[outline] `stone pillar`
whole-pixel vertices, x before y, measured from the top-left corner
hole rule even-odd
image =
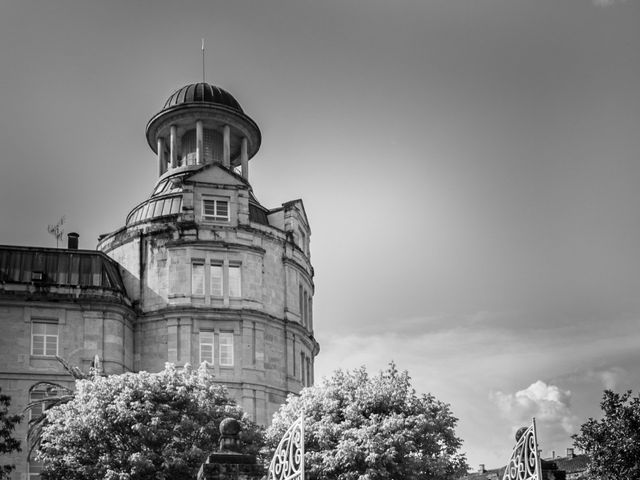
[[[243,178],[248,181],[248,155],[247,138],[242,136],[241,145],[241,173]]]
[[[201,467],[197,476],[197,480],[257,480],[263,477],[264,471],[262,465],[258,464],[255,455],[244,454],[240,453],[240,443],[239,439],[240,427],[238,420],[227,418],[220,423],[220,440],[218,452],[212,453]]]
[[[223,130],[223,164],[226,168],[230,168],[230,125],[224,125]]]
[[[204,164],[204,140],[203,123],[201,119],[196,122],[196,164],[200,165]]]
[[[170,156],[171,164],[172,168],[178,168],[178,147],[177,128],[175,125],[171,125],[170,130]]]
[[[157,142],[158,167],[159,171],[159,176],[161,176],[166,172],[167,168],[165,154],[165,141],[163,137],[158,137]]]

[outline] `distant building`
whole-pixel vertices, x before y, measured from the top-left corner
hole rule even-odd
[[[584,454],[575,454],[573,448],[567,448],[567,453],[565,457],[554,457],[541,460],[542,468],[543,480],[579,480],[586,479],[586,471],[589,460],[588,456]],[[485,465],[481,464],[477,472],[469,473],[461,477],[460,480],[502,480],[506,466],[494,469],[486,469]]]
[[[122,228],[100,237],[96,251],[77,250],[77,235],[70,237],[70,248],[58,249],[0,245],[0,388],[12,398],[12,409],[22,409],[30,400],[56,394],[52,391],[37,391],[31,387],[40,380],[71,387],[72,383],[54,357],[58,355],[87,371],[97,354],[107,374],[144,370],[159,371],[167,361],[177,365],[206,363],[248,413],[259,423],[266,424],[287,396],[314,382],[314,359],[320,348],[313,334],[313,275],[309,244],[311,232],[302,200],[294,200],[272,210],[258,203],[249,180],[249,160],[257,153],[261,142],[261,131],[231,94],[207,83],[196,83],[177,90],[147,125],[146,138],[157,159],[159,177],[148,198],[131,210]],[[5,459],[18,465],[12,479],[37,478],[40,467],[22,453]],[[26,438],[26,420],[17,432],[17,437]]]

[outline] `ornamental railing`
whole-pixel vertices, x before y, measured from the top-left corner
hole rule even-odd
[[[532,419],[532,426],[521,428],[516,434],[516,444],[504,473],[503,480],[542,480],[542,473],[541,462],[538,449],[537,437],[535,419]]]
[[[304,417],[302,416],[293,423],[285,433],[278,446],[270,463],[267,478],[269,480],[304,480]]]

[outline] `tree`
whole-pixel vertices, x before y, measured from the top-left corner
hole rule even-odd
[[[588,475],[592,478],[600,480],[635,480],[640,479],[640,396],[633,398],[630,390],[622,394],[615,393],[610,390],[605,390],[602,401],[600,405],[604,415],[600,421],[590,418],[581,427],[580,433],[573,436],[576,446],[582,449],[590,458],[588,469]]]
[[[20,442],[13,437],[12,434],[16,426],[21,420],[21,415],[10,415],[8,412],[10,404],[10,397],[6,395],[2,394],[0,389],[0,455],[21,451]],[[13,465],[0,465],[0,480],[10,478],[10,472],[16,467]]]
[[[41,381],[32,386],[30,391],[43,389],[50,393],[46,397],[31,401],[25,408],[25,412],[43,412],[55,406],[60,406],[69,402],[75,398],[75,392],[72,390],[59,384],[46,381]],[[42,437],[42,432],[48,421],[47,415],[33,415],[29,421],[27,438],[29,447],[28,446],[29,457],[38,448]],[[55,356],[58,361],[72,378],[76,380],[91,380],[102,374],[101,368],[92,367],[89,373],[82,372],[79,367],[71,364],[61,357]],[[97,354],[93,363],[98,365],[98,357]]]
[[[217,450],[220,421],[227,417],[237,418],[243,427],[243,441],[248,451],[260,448],[261,432],[229,397],[225,388],[216,383],[204,365],[196,371],[187,366],[183,371],[168,365],[162,372],[155,374],[144,372],[77,380],[74,398],[62,405],[53,407],[46,412],[47,421],[42,430],[42,436],[37,458],[44,462],[43,480],[92,480],[98,478],[108,480],[177,480],[194,478],[200,465],[211,452]]]
[[[275,415],[271,426],[267,430],[267,444],[271,455],[288,427],[303,413],[305,421],[305,471],[308,479],[363,480],[401,479],[406,480],[440,480],[456,478],[467,470],[465,456],[458,452],[462,442],[453,431],[458,420],[452,415],[448,405],[437,400],[431,395],[416,395],[406,371],[400,373],[392,363],[388,369],[373,377],[369,376],[364,367],[351,371],[337,371],[331,378],[325,379],[318,385],[303,389],[299,396],[290,395],[287,401]]]

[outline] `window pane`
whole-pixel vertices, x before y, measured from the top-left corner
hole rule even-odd
[[[192,294],[197,295],[204,295],[204,264],[192,264]]]
[[[32,350],[31,354],[34,355],[44,355],[44,336],[40,335],[33,335],[32,340]]]
[[[224,200],[204,199],[202,201],[202,212],[203,216],[210,219],[219,220],[229,220],[229,211],[228,202]]]
[[[223,269],[221,265],[211,265],[211,296],[223,297]]]
[[[229,266],[229,297],[241,297],[241,270],[240,266]]]
[[[220,218],[228,218],[228,202],[224,201],[216,201],[216,216]]]
[[[167,185],[167,180],[164,180],[158,184],[153,193],[153,195],[155,195],[163,191]]]
[[[221,333],[219,338],[220,350],[220,366],[232,366],[234,362],[233,353],[233,333]]]
[[[171,212],[172,214],[176,214],[180,212],[181,197],[175,197],[172,199],[171,208]]]
[[[165,199],[163,204],[163,208],[161,214],[162,215],[169,215],[170,213],[171,207],[171,203],[172,203],[171,199]]]
[[[144,220],[148,217],[149,211],[149,202],[142,207],[142,213],[140,219],[140,220]]]
[[[45,339],[45,355],[48,356],[53,356],[57,355],[57,336],[46,336]]]
[[[213,332],[200,332],[200,362],[207,362],[213,364],[214,354],[214,336]]]
[[[38,356],[53,356],[57,355],[58,331],[58,323],[42,322],[32,322],[31,344],[32,344],[31,354]]]
[[[214,217],[215,215],[215,200],[203,200],[203,215],[209,217]]]
[[[153,217],[160,216],[162,213],[163,206],[164,204],[164,200],[159,200],[155,202]]]

